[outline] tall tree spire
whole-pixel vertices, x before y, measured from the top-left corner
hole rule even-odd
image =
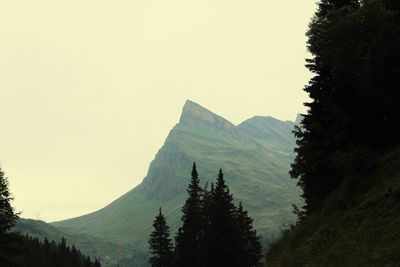
[[[176,265],[183,267],[194,267],[201,266],[200,246],[202,242],[201,240],[203,235],[202,226],[202,220],[203,222],[201,199],[202,190],[199,184],[199,179],[195,161],[192,168],[191,179],[187,191],[189,195],[182,209],[182,225],[178,230],[176,237],[176,246],[175,250],[176,256]]]
[[[249,216],[247,211],[243,207],[241,201],[236,211],[236,219],[238,227],[239,247],[239,255],[241,255],[239,258],[239,266],[246,266],[250,267],[257,266],[259,262],[262,257],[262,247],[260,243],[260,237],[258,236],[256,231],[253,227],[253,219]]]
[[[15,223],[18,218],[18,214],[16,213],[11,205],[11,201],[13,200],[8,188],[8,180],[0,166],[0,266],[10,266],[10,258],[16,251],[15,245],[18,241],[19,238],[17,234],[8,231],[15,225]]]
[[[172,250],[173,248],[170,237],[169,227],[167,226],[165,218],[160,207],[159,212],[155,219],[153,223],[154,230],[151,234],[149,241],[149,244],[151,256],[149,261],[152,267],[173,267],[173,254]]]
[[[0,167],[0,235],[4,234],[13,227],[15,223],[18,218],[18,214],[15,213],[14,210],[11,205],[11,202],[13,199],[9,191],[8,186],[8,180],[5,176],[3,171],[2,171]]]
[[[229,192],[229,189],[225,183],[223,171],[220,168],[217,180],[208,209],[209,226],[206,230],[205,251],[205,266],[213,267],[222,266],[237,266],[238,261],[237,258],[241,256],[237,254],[238,250],[237,225],[235,221],[235,208],[232,196]]]

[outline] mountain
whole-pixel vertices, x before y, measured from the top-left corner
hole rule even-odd
[[[139,185],[101,210],[80,217],[52,223],[55,227],[73,235],[86,235],[102,239],[121,245],[128,245],[140,251],[147,251],[147,242],[152,226],[152,221],[161,205],[173,232],[180,225],[181,208],[186,198],[186,188],[189,181],[193,160],[197,163],[200,178],[203,184],[213,182],[220,167],[224,170],[227,182],[230,187],[236,201],[241,201],[254,219],[255,226],[266,242],[274,240],[280,232],[282,224],[291,223],[295,218],[292,212],[292,203],[300,204],[300,191],[295,181],[289,178],[288,172],[293,159],[294,137],[292,133],[294,122],[277,120],[271,117],[253,117],[236,126],[227,120],[188,100],[185,104],[178,124],[171,130],[164,144],[150,165],[147,175]],[[114,258],[115,263],[120,259]],[[105,255],[111,259],[112,255]]]

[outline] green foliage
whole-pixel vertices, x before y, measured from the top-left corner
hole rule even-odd
[[[310,107],[302,122],[302,127],[297,128],[296,133],[298,140],[297,155],[291,171],[292,177],[299,178],[299,184],[304,193],[306,214],[319,208],[325,199],[340,186],[348,171],[352,171],[349,164],[340,165],[340,159],[345,157],[354,163],[360,155],[357,151],[383,151],[397,144],[400,131],[400,111],[398,107],[400,75],[400,23],[398,5],[394,1],[376,0],[361,1],[349,0],[336,1],[324,0],[319,3],[319,9],[310,26],[308,34],[308,47],[314,57],[308,61],[308,67],[315,75],[305,89],[313,101],[305,105]]]
[[[159,213],[156,217],[153,223],[154,230],[151,234],[148,242],[149,244],[151,257],[150,258],[150,263],[152,267],[173,267],[173,258],[172,245],[170,237],[169,227],[167,226],[165,218],[160,207]]]
[[[362,178],[371,182],[361,190],[353,191],[348,187],[354,177],[344,177],[344,182],[335,192],[331,194],[325,202],[323,208],[305,217],[303,221],[287,231],[280,240],[271,246],[266,256],[268,267],[293,267],[304,266],[317,267],[321,266],[328,267],[352,267],[356,266],[363,267],[394,267],[399,265],[398,259],[400,244],[400,152],[400,148],[393,152],[389,152],[376,158],[372,163],[373,166],[368,174]]]
[[[305,89],[309,94],[313,102],[307,104],[309,111],[304,117],[302,124],[296,131],[298,142],[297,155],[291,171],[291,176],[299,178],[299,184],[304,191],[305,211],[296,208],[300,221],[293,227],[283,233],[282,239],[270,247],[267,257],[268,267],[321,266],[365,267],[374,266],[398,266],[400,239],[400,185],[399,168],[400,150],[391,151],[399,145],[400,123],[400,109],[398,105],[400,94],[398,87],[400,80],[400,1],[386,0],[366,0],[362,1],[348,0],[324,0],[319,3],[319,9],[308,30],[309,48],[314,58],[308,61],[308,68],[316,74]]]

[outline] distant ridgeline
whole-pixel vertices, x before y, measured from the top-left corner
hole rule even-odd
[[[303,209],[297,209],[298,222],[286,231],[282,239],[272,246],[267,256],[267,267],[315,266],[333,267],[374,266],[400,266],[400,103],[400,0],[372,0],[366,1],[346,0],[342,1],[322,0],[318,4],[318,9],[308,32],[308,45],[313,58],[309,60],[307,66],[315,75],[304,89],[311,97],[308,114],[304,115],[301,128],[297,129],[298,144],[297,153],[291,173],[292,177],[299,178],[305,202]]]
[[[292,204],[302,205],[300,196],[301,191],[296,185],[296,181],[290,178],[288,174],[294,155],[295,139],[292,132],[296,123],[289,121],[282,121],[269,117],[253,117],[236,126],[219,116],[191,101],[187,101],[185,105],[179,122],[170,132],[164,144],[150,165],[147,176],[143,180],[141,184],[99,211],[73,219],[53,223],[49,225],[42,222],[27,220],[17,226],[22,232],[41,237],[51,235],[60,240],[60,236],[64,236],[70,245],[75,244],[83,253],[99,259],[103,266],[148,266],[147,242],[155,212],[161,206],[174,234],[180,225],[181,210],[186,198],[186,187],[190,179],[191,164],[195,161],[200,167],[202,186],[215,180],[215,171],[221,167],[225,170],[230,188],[235,197],[235,204],[243,202],[254,221],[255,228],[262,238],[263,245],[266,245],[278,237],[282,225],[294,222],[295,216],[292,212]]]

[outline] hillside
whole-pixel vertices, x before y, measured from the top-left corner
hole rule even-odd
[[[295,186],[295,181],[289,178],[288,173],[293,157],[294,138],[292,134],[294,122],[280,121],[270,117],[254,117],[237,126],[193,102],[187,101],[183,109],[179,123],[173,128],[149,168],[148,173],[141,184],[101,210],[81,217],[53,223],[55,227],[74,235],[88,235],[122,245],[127,245],[146,252],[151,223],[158,209],[161,205],[173,232],[177,229],[181,212],[180,210],[186,197],[186,189],[189,179],[193,161],[197,162],[200,178],[203,183],[214,181],[219,167],[223,168],[226,174],[226,179],[237,201],[241,201],[254,219],[256,228],[264,238],[264,242],[275,240],[280,231],[282,224],[293,222],[292,203],[300,203],[300,190]]]
[[[399,266],[400,238],[400,149],[397,149],[375,159],[372,165],[367,167],[363,176],[354,181],[355,177],[346,177],[341,187],[332,194],[322,206],[323,208],[311,215],[303,222],[287,233],[278,243],[273,246],[267,255],[268,267],[334,266],[349,267],[357,266],[362,267],[392,267]],[[377,155],[371,155],[372,159]]]
[[[121,246],[106,240],[86,235],[76,235],[65,232],[43,221],[30,219],[24,219],[22,218],[17,221],[14,230],[23,234],[27,234],[32,237],[38,237],[42,242],[45,237],[51,241],[61,242],[61,240],[64,236],[69,247],[73,245],[80,249],[84,254],[89,255],[93,258],[97,258],[102,262],[104,267],[115,262],[111,259],[126,257],[124,256],[128,254],[132,254],[133,249],[128,246]]]

